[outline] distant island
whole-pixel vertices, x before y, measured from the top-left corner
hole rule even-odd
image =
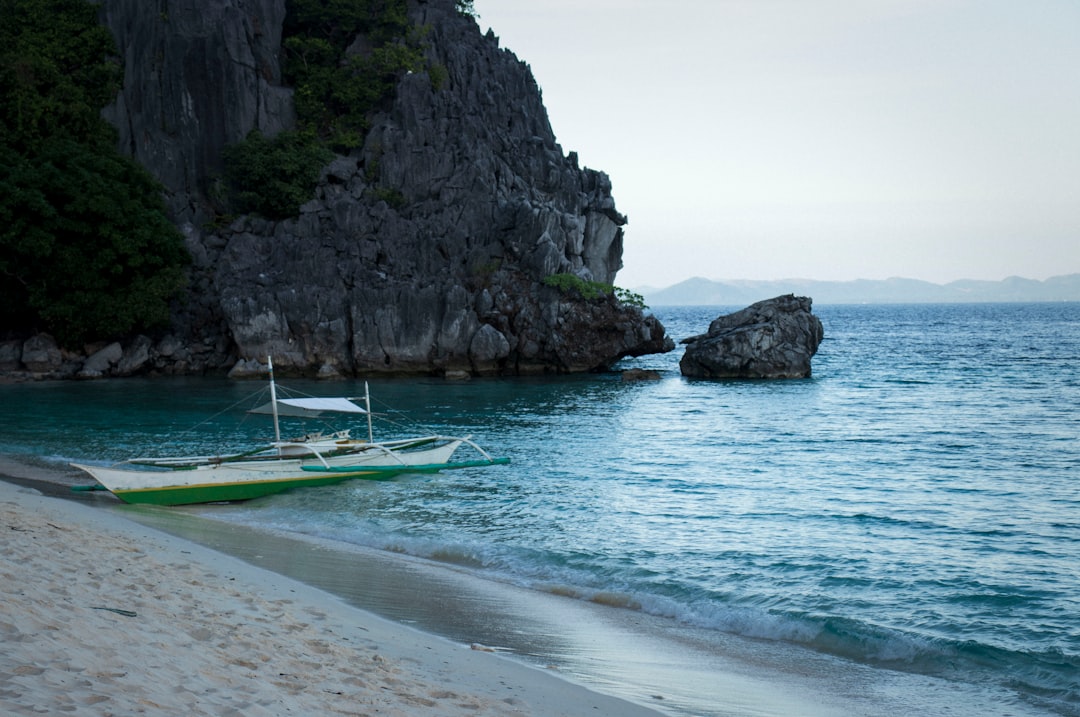
[[[1014,302],[1080,301],[1080,274],[1069,274],[1041,281],[1012,276],[1000,281],[962,280],[941,284],[906,278],[893,278],[881,280],[827,281],[796,279],[762,281],[748,280],[713,280],[695,277],[666,288],[638,287],[634,289],[651,306],[694,305],[723,305],[744,306],[768,298],[791,293],[811,297],[815,304]]]

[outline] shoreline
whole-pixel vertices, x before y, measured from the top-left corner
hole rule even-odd
[[[845,694],[858,693],[864,681],[855,673],[830,685],[828,693],[810,696],[814,687],[800,676],[793,682],[772,645],[731,636],[721,646],[702,640],[693,628],[678,636],[660,635],[671,628],[666,619],[477,578],[452,567],[401,554],[339,546],[310,536],[294,536],[199,515],[201,506],[161,507],[125,504],[107,491],[73,492],[70,486],[87,484],[90,476],[30,457],[0,454],[0,489],[7,481],[90,510],[86,516],[143,528],[207,552],[197,562],[225,558],[276,579],[290,580],[389,626],[471,654],[483,654],[531,675],[526,691],[561,694],[569,688],[612,701],[613,705],[562,706],[582,699],[559,696],[555,707],[543,702],[538,710],[516,708],[506,714],[575,716],[682,717],[801,714],[807,717],[843,717],[847,712],[832,690]],[[796,674],[834,674],[833,658],[799,653]],[[493,674],[478,678],[484,693],[492,691],[488,681],[503,682]],[[0,696],[4,688],[0,666]],[[484,711],[470,714],[504,714]]]
[[[0,567],[3,596],[0,624],[5,650],[0,659],[0,705],[7,714],[34,714],[92,707],[108,713],[264,714],[497,715],[618,715],[657,717],[660,711],[609,695],[475,646],[462,645],[393,622],[349,604],[329,592],[129,519],[117,511],[66,498],[59,501],[36,489],[42,482],[69,491],[69,484],[44,480],[47,470],[29,466],[13,471],[7,460],[0,462],[0,520],[6,540]],[[110,493],[93,497],[114,501]]]
[[[26,537],[9,513],[12,505],[50,530],[51,551],[28,553],[8,547],[0,561],[0,640],[17,648],[0,659],[0,708],[11,714],[39,713],[10,697],[20,689],[36,689],[40,699],[62,700],[75,683],[83,700],[107,700],[127,689],[126,683],[94,691],[85,676],[104,650],[114,654],[111,631],[95,647],[82,628],[87,613],[99,613],[82,603],[79,620],[52,604],[44,622],[33,622],[39,634],[72,635],[80,664],[72,671],[71,648],[45,654],[43,666],[23,625],[35,615],[9,608],[26,602],[5,594],[35,582],[35,606],[74,596],[63,575],[82,576],[69,553],[82,555],[76,562],[100,570],[102,538],[108,543],[107,555],[125,577],[123,598],[143,605],[94,604],[143,614],[147,591],[162,585],[170,612],[153,622],[176,621],[183,627],[139,653],[135,663],[154,667],[155,651],[168,650],[183,665],[168,675],[195,674],[202,692],[177,685],[168,709],[148,711],[200,714],[253,714],[312,713],[414,716],[523,715],[662,717],[784,717],[795,713],[807,717],[880,717],[903,713],[973,715],[991,713],[1004,704],[1016,715],[1044,715],[999,688],[955,683],[932,676],[880,668],[778,642],[682,626],[669,619],[490,580],[447,564],[219,519],[197,506],[168,508],[124,504],[108,492],[70,492],[70,486],[87,483],[82,474],[31,456],[0,456],[0,534]],[[242,637],[251,621],[237,623],[234,615],[255,613],[260,631],[235,654],[224,656],[190,636],[215,634],[214,616],[192,615],[191,602],[201,608],[221,602],[224,628]],[[294,667],[269,672],[301,676],[308,688],[266,679],[262,685],[253,671],[267,657],[266,644]],[[392,664],[394,685],[371,685],[372,680],[337,672],[338,665],[360,665],[375,676],[385,664]],[[334,707],[320,691],[352,697],[353,707]],[[72,536],[66,518],[87,535],[72,546],[56,541]],[[130,700],[105,713],[148,712]],[[143,669],[139,683],[161,679],[161,668]],[[205,680],[218,673],[231,675],[228,689]],[[64,683],[41,681],[64,670],[76,672]],[[143,645],[147,632],[120,640]],[[309,618],[312,611],[335,618],[323,631],[325,617]],[[239,689],[243,693],[224,702],[222,692]],[[136,697],[159,705],[160,693]],[[52,521],[45,517],[50,507],[63,514]],[[205,657],[218,667],[199,670]],[[118,627],[132,626],[117,612]],[[339,683],[321,687],[336,674]],[[57,700],[50,712],[68,704]]]

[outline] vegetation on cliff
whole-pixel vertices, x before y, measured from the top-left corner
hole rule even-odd
[[[359,146],[368,127],[368,114],[393,96],[398,79],[403,72],[423,70],[424,59],[416,34],[408,19],[405,0],[290,0],[287,5],[283,44],[285,53],[284,80],[295,88],[294,100],[300,129],[312,132],[333,149],[347,151]]]
[[[226,179],[231,189],[233,209],[242,213],[255,212],[271,218],[295,217],[301,204],[310,198],[321,168],[331,157],[331,151],[347,152],[361,145],[369,126],[370,113],[392,98],[401,74],[425,69],[420,33],[408,20],[405,0],[289,0],[283,34],[284,80],[293,87],[298,130],[282,133],[271,140],[254,131],[242,142],[225,150]]]
[[[598,299],[604,296],[613,295],[620,303],[642,309],[647,308],[644,298],[641,294],[616,286],[595,281],[587,281],[573,274],[567,273],[559,273],[544,278],[543,283],[564,293],[576,293],[586,300]]]
[[[231,189],[231,209],[243,214],[255,213],[272,218],[285,218],[296,215],[300,206],[310,198],[318,180],[321,170],[333,157],[333,153],[308,132],[284,132],[269,140],[256,130],[251,132],[243,142],[226,147],[223,154],[226,170],[226,179]]]
[[[178,230],[166,217],[159,184],[142,168],[116,151],[116,131],[101,118],[100,111],[114,97],[121,79],[112,36],[98,21],[96,6],[84,0],[0,0],[0,167],[0,331],[28,332],[42,330],[52,333],[62,345],[75,346],[84,341],[117,337],[165,324],[169,317],[168,302],[183,285],[184,267],[189,259]]]

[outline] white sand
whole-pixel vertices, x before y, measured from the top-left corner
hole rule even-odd
[[[651,709],[594,692],[537,669],[412,630],[349,606],[328,593],[132,522],[112,511],[43,496],[35,490],[0,483],[0,714],[170,715],[526,715],[657,716]]]

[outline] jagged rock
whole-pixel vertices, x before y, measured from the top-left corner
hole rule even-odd
[[[155,346],[156,354],[163,359],[171,359],[176,356],[186,357],[187,351],[181,340],[173,334],[169,334],[161,339]]]
[[[104,110],[103,116],[118,129],[121,148],[150,170],[169,190],[165,196],[181,225],[196,226],[206,218],[203,197],[212,177],[222,175],[222,148],[245,138],[254,127],[271,137],[295,124],[291,90],[281,84],[280,53],[286,0],[163,0],[155,4],[137,0],[103,0],[99,14],[115,38],[124,66],[124,83],[114,103]]]
[[[17,339],[0,342],[0,371],[8,372],[12,372],[16,371],[20,368],[23,349],[23,342]]]
[[[149,337],[140,335],[127,347],[114,372],[120,376],[130,376],[140,372],[150,363],[153,343]]]
[[[344,378],[336,366],[329,364],[325,364],[320,367],[316,377],[323,380],[334,380]]]
[[[22,348],[21,362],[31,373],[48,374],[57,372],[63,369],[63,355],[52,335],[42,333],[35,335],[23,343]]]
[[[801,378],[811,376],[811,359],[823,338],[823,328],[819,319],[811,313],[812,299],[787,295],[756,303],[740,311],[719,317],[711,322],[707,333],[682,340],[687,347],[679,364],[684,376],[703,378]]]
[[[469,355],[473,368],[478,374],[493,373],[498,372],[499,362],[507,358],[510,354],[510,345],[505,336],[491,325],[485,324],[476,331],[470,342]]]
[[[268,367],[255,359],[240,359],[228,373],[228,378],[254,378],[267,376],[268,371]]]
[[[89,356],[82,365],[77,374],[78,378],[100,378],[110,373],[113,367],[119,363],[123,356],[123,350],[119,342],[113,342]]]
[[[428,63],[446,71],[438,88],[425,71],[402,75],[393,102],[374,117],[363,147],[328,164],[313,196],[296,218],[281,222],[243,215],[225,227],[214,223],[210,187],[221,172],[221,149],[257,129],[269,137],[295,125],[290,89],[281,85],[281,39],[285,0],[163,0],[103,0],[101,16],[116,38],[125,67],[123,89],[104,115],[120,130],[120,146],[165,184],[167,202],[193,258],[187,295],[175,304],[170,333],[140,366],[168,374],[231,369],[230,376],[270,354],[282,368],[321,375],[327,366],[342,374],[467,372],[474,374],[586,371],[606,367],[620,358],[673,349],[660,322],[632,306],[559,294],[541,283],[549,275],[568,272],[588,281],[612,284],[621,264],[625,218],[616,210],[608,176],[579,166],[576,153],[565,154],[556,140],[532,72],[490,33],[482,35],[474,19],[457,13],[455,0],[410,0],[410,18],[428,29],[425,40]]]

